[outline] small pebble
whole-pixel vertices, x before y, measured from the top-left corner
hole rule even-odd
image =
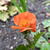
[[[13,38],[16,39],[16,37]]]
[[[9,39],[8,37],[7,39]]]
[[[11,46],[10,49],[13,49],[13,46]]]
[[[2,25],[2,27],[5,27],[7,25]]]

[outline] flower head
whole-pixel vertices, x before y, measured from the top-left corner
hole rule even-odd
[[[11,26],[11,28],[16,29],[20,29],[20,33],[21,32],[28,30],[32,30],[34,33],[36,30],[36,18],[35,14],[28,12],[24,12],[19,14],[15,16],[14,17],[14,23],[19,26]]]

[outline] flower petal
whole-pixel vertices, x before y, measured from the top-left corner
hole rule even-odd
[[[21,29],[20,32],[23,32],[27,30],[32,30],[34,28],[23,28],[25,29]]]
[[[11,26],[12,29],[23,29],[24,27],[15,26]]]
[[[17,26],[11,26],[11,28],[16,29],[20,29],[20,33],[21,32],[28,30],[32,30],[34,33],[36,30],[36,18],[35,14],[28,12],[24,12],[19,14],[15,16],[14,17],[14,24],[19,25]]]
[[[34,28],[29,28],[23,27],[11,26],[12,29],[19,29],[21,30],[18,32],[22,32],[28,30],[32,30]]]

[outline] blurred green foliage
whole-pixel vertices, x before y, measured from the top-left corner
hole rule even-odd
[[[43,45],[42,45],[40,50],[50,50],[50,43],[43,43]]]
[[[44,26],[44,28],[49,27],[50,27],[50,19],[46,20],[48,19],[45,20],[42,22]]]
[[[29,50],[29,48],[28,47],[23,45],[20,45],[13,50]]]
[[[36,47],[41,48],[41,47],[43,44],[44,43],[48,43],[46,39],[44,37],[40,37],[36,44]]]
[[[0,10],[0,20],[5,21],[11,16],[12,16],[17,13],[17,11],[16,6],[13,5],[11,1],[9,2],[11,3],[7,2],[10,3],[6,5],[6,8],[5,5],[3,3],[4,6],[0,5],[1,7],[0,8],[3,10]],[[3,9],[7,8],[6,9],[6,10]]]
[[[41,48],[41,46],[43,46],[43,43],[48,43],[48,38],[50,38],[50,19],[46,20],[48,19],[45,20],[41,23],[44,25],[44,29],[46,29],[47,27],[46,33],[44,35],[45,37],[42,36],[38,41],[36,44],[36,47]],[[48,29],[48,33],[47,31]],[[44,47],[45,47],[45,46],[44,45]],[[41,50],[42,50],[43,49],[41,49]]]
[[[9,17],[7,12],[0,12],[0,20],[6,21]]]
[[[21,13],[24,12],[28,10],[26,9],[27,6],[26,6],[26,0],[20,0],[20,4],[19,3],[17,3],[17,0],[11,0],[10,3],[8,2],[9,4],[7,4],[6,10],[2,10],[2,8],[5,9],[4,6],[6,6],[3,4],[4,6],[0,5],[1,6],[1,10],[0,10],[0,20],[5,21],[11,16],[12,16],[18,12]],[[21,4],[21,5],[20,5]]]

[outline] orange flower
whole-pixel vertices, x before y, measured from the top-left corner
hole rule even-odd
[[[28,30],[32,30],[34,33],[36,30],[36,18],[35,14],[28,12],[24,12],[19,14],[15,16],[14,17],[14,23],[19,26],[11,26],[11,28],[16,29],[20,29],[20,33],[21,32]]]

